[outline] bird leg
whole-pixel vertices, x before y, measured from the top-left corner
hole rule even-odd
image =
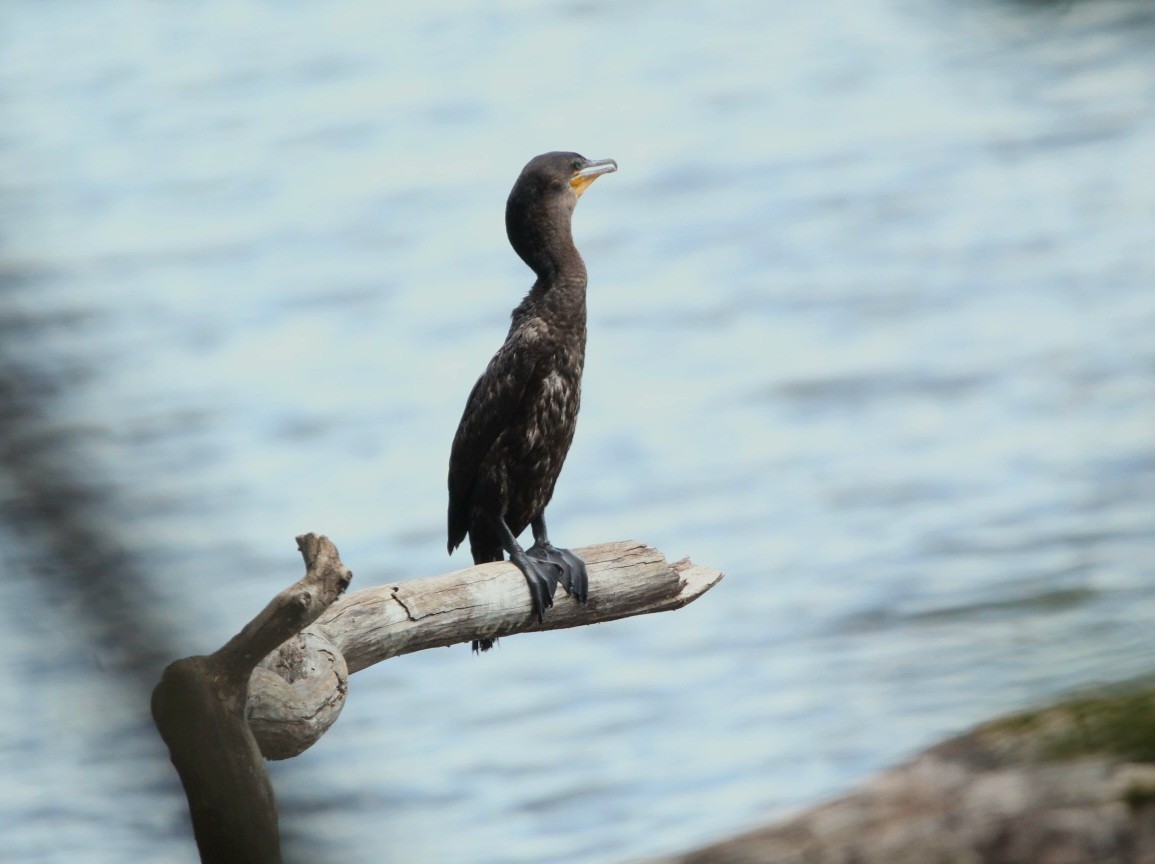
[[[557,570],[557,579],[569,594],[575,595],[580,603],[586,603],[588,596],[588,578],[585,564],[569,550],[553,546],[549,540],[543,514],[532,521],[531,526],[535,542],[525,553],[530,558],[550,565]]]
[[[544,620],[545,609],[552,607],[558,581],[557,577],[548,569],[541,566],[538,559],[529,557],[526,551],[518,543],[505,521],[504,516],[499,516],[497,522],[503,547],[512,562],[522,573],[528,584],[534,611],[539,622]]]

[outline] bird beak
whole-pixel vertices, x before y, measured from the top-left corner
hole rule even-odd
[[[612,159],[589,160],[584,167],[575,172],[570,181],[571,186],[579,197],[598,176],[616,171],[618,167],[616,161]]]

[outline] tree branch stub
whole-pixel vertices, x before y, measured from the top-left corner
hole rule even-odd
[[[168,665],[152,695],[152,715],[185,788],[197,844],[204,864],[279,864],[281,858],[276,804],[263,757],[246,717],[250,682],[257,662],[314,620],[343,593],[351,575],[341,564],[335,548],[327,538],[307,534],[297,539],[307,567],[306,576],[272,600],[241,632],[212,655],[187,657]],[[267,680],[260,689],[268,690]]]

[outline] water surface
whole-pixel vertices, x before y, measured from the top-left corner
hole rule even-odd
[[[398,659],[356,675],[342,719],[313,751],[271,769],[296,861],[619,862],[688,847],[833,794],[947,733],[1071,688],[1150,671],[1155,535],[1155,18],[1147,2],[1039,4],[865,2],[446,4],[93,3],[4,2],[0,82],[0,258],[5,364],[46,380],[32,436],[56,448],[93,497],[84,524],[127,557],[123,594],[150,616],[147,629],[113,620],[93,639],[88,594],[54,587],[43,547],[18,518],[2,523],[4,628],[0,736],[0,859],[19,861],[196,861],[177,785],[123,655],[146,643],[178,655],[213,650],[300,571],[292,536],[312,529],[332,536],[360,587],[465,566],[444,554],[444,466],[461,406],[532,278],[504,240],[503,201],[522,164],[537,152],[565,147],[621,163],[583,198],[574,227],[590,271],[590,341],[580,428],[550,513],[553,539],[568,546],[633,537],[724,570],[728,578],[699,603],[673,614],[506,640],[484,659],[461,647]],[[31,475],[8,466],[0,497],[16,502]]]

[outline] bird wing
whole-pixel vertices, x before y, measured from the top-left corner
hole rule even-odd
[[[494,356],[470,393],[452,445],[449,468],[448,549],[450,553],[462,542],[468,530],[473,491],[481,466],[504,430],[514,422],[520,405],[533,380],[544,349],[543,340],[530,334],[514,332]]]

